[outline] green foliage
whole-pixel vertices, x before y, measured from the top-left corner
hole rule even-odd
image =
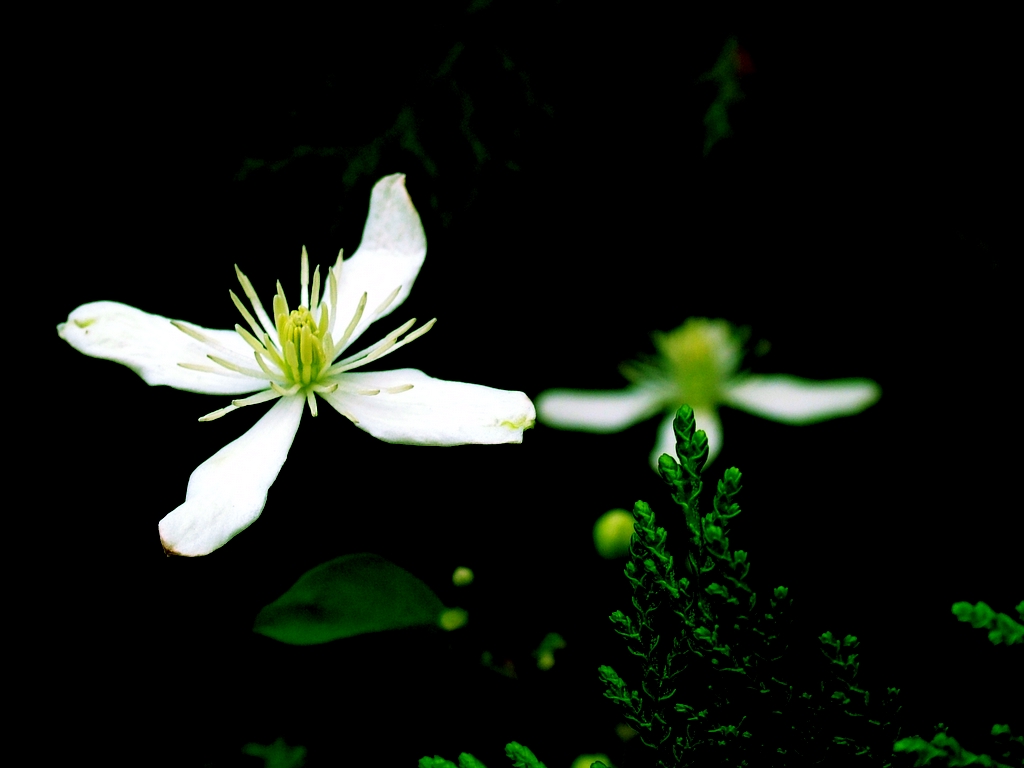
[[[505,746],[506,757],[511,760],[514,768],[547,768],[544,764],[537,759],[530,749],[514,741]],[[419,768],[486,768],[484,764],[468,753],[461,753],[458,765],[438,756],[421,758],[418,763]],[[608,768],[600,761],[595,761],[589,768]]]
[[[1009,764],[997,761],[985,754],[974,754],[962,748],[956,740],[948,735],[942,723],[937,726],[938,732],[930,742],[916,736],[898,740],[894,746],[894,752],[916,753],[915,767],[929,765],[933,759],[944,758],[939,764],[950,766],[964,766],[975,765],[996,768],[1013,768]],[[1015,742],[1018,746],[1024,743],[1024,737],[1012,737],[1008,725],[993,725],[991,733],[995,737],[1001,736],[1010,744]],[[1010,755],[1008,748],[1003,754],[1004,759]],[[1024,760],[1017,760],[1017,766],[1024,765]]]
[[[710,81],[716,83],[718,88],[715,98],[705,114],[704,121],[706,131],[703,152],[704,156],[708,155],[715,144],[733,134],[727,111],[731,105],[744,98],[739,83],[740,68],[739,63],[739,47],[736,38],[728,38],[712,70],[698,78],[703,82]]]
[[[656,523],[654,511],[643,501],[634,505],[635,529],[625,574],[633,589],[631,616],[618,610],[609,617],[640,665],[640,688],[632,687],[608,665],[598,669],[608,697],[620,703],[645,744],[656,751],[658,767],[719,765],[795,766],[844,764],[840,755],[856,764],[889,754],[899,731],[893,724],[895,688],[874,702],[858,683],[857,638],[849,635],[841,640],[827,632],[819,638],[824,659],[821,684],[805,687],[796,680],[796,671],[806,660],[790,661],[782,634],[791,602],[786,587],[775,587],[764,613],[754,612],[757,595],[746,582],[750,567],[746,550],[731,551],[729,525],[741,510],[736,500],[741,487],[742,473],[731,467],[717,485],[710,513],[700,516],[701,471],[709,455],[706,434],[696,429],[691,407],[683,405],[674,422],[678,460],[662,455],[659,469],[682,513],[686,538],[681,569],[667,547],[668,531]]]
[[[1011,768],[1011,764],[998,761],[986,754],[975,754],[962,748],[955,738],[950,737],[944,725],[940,722],[936,727],[937,732],[930,742],[916,735],[896,741],[893,752],[906,752],[917,754],[914,766],[929,765],[932,760],[939,759],[938,765],[961,766],[975,765],[998,768]],[[996,612],[983,602],[972,605],[968,602],[957,602],[952,607],[952,612],[962,622],[969,622],[973,627],[988,630],[989,640],[995,645],[1002,643],[1009,645],[1022,644],[1024,627],[1005,614]],[[1024,736],[1013,736],[1008,725],[994,724],[991,731],[995,744],[995,749],[1004,760],[1012,760],[1015,751],[1016,766],[1024,766]],[[995,693],[1003,699],[1017,699],[1016,709],[1020,709],[1020,692],[1010,693],[1009,697],[1005,690]],[[1024,622],[1024,600],[1015,607],[1020,619]]]
[[[305,764],[306,748],[302,746],[288,746],[283,738],[278,738],[275,742],[269,745],[264,745],[256,743],[248,743],[242,747],[243,754],[264,759],[264,768],[300,768]]]
[[[300,645],[317,644],[355,635],[413,626],[435,624],[444,607],[440,600],[424,583],[401,568],[375,554],[363,553],[343,556],[317,566],[301,576],[287,592],[261,610],[255,620],[254,631],[285,643]]]
[[[1024,643],[1024,626],[1016,622],[1006,614],[994,612],[986,603],[980,602],[974,607],[968,602],[957,602],[952,607],[952,611],[960,621],[970,623],[975,628],[984,628],[989,630],[988,637],[993,644],[997,644],[1004,642],[1008,645]],[[1024,622],[1024,601],[1016,606],[1020,619]]]

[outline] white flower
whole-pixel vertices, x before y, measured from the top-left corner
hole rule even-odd
[[[727,405],[786,424],[807,424],[860,412],[877,401],[881,394],[877,383],[867,379],[848,379],[820,382],[783,375],[753,375],[737,373],[742,356],[742,338],[726,321],[691,318],[673,332],[653,334],[659,356],[654,359],[623,366],[623,372],[634,384],[618,391],[587,391],[556,389],[543,392],[536,401],[540,421],[556,428],[605,433],[620,431],[657,413],[665,413],[650,460],[655,469],[662,454],[674,455],[673,416],[683,402],[693,407],[697,426],[708,434],[710,464],[722,446],[722,428],[717,412],[718,405]]]
[[[246,395],[199,419],[207,422],[243,406],[278,401],[250,430],[200,465],[190,476],[185,502],[159,521],[161,541],[168,554],[195,556],[213,552],[255,521],[284,462],[298,427],[305,403],[316,417],[318,395],[360,428],[386,442],[425,445],[519,443],[536,416],[533,405],[524,393],[432,378],[421,371],[407,368],[382,372],[353,372],[422,336],[436,322],[432,320],[410,333],[415,317],[356,354],[342,355],[372,322],[394,311],[406,298],[425,258],[426,241],[421,222],[404,185],[403,174],[382,178],[373,188],[368,216],[359,250],[346,261],[339,256],[323,284],[317,267],[310,288],[308,258],[304,247],[301,259],[301,295],[298,308],[290,309],[279,281],[269,316],[246,276],[235,268],[252,313],[233,291],[229,293],[245,322],[233,331],[207,329],[147,313],[124,304],[102,301],[79,306],[57,328],[59,335],[80,352],[125,364],[148,382],[205,394]]]

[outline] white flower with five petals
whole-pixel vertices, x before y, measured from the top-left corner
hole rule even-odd
[[[158,523],[161,540],[168,554],[197,556],[216,550],[255,521],[286,458],[306,404],[316,417],[318,395],[360,428],[386,442],[423,445],[519,443],[536,416],[533,405],[524,393],[432,378],[421,371],[409,368],[380,372],[353,372],[407,345],[430,329],[434,319],[410,332],[414,318],[356,354],[344,354],[372,322],[390,313],[406,299],[425,258],[426,241],[421,222],[404,185],[403,174],[383,178],[374,186],[360,248],[344,262],[340,254],[323,282],[317,266],[310,287],[308,258],[304,247],[301,260],[301,294],[298,307],[291,310],[279,281],[269,316],[245,275],[236,267],[237,276],[252,312],[232,290],[230,296],[246,323],[232,330],[212,330],[154,315],[117,302],[101,301],[78,306],[58,328],[59,335],[80,352],[128,365],[150,385],[166,385],[187,391],[221,395],[247,395],[199,420],[213,420],[241,407],[272,401],[276,403],[251,429],[200,465],[190,476],[185,501]]]
[[[656,470],[661,454],[675,455],[675,439],[672,423],[678,407],[685,403],[693,407],[697,428],[705,430],[709,444],[708,464],[716,457],[722,446],[722,430],[717,408],[725,404],[782,423],[800,425],[855,414],[874,404],[880,396],[880,387],[869,379],[814,381],[786,375],[750,375],[737,372],[742,356],[742,338],[727,321],[691,318],[673,332],[654,334],[653,340],[660,355],[653,359],[624,365],[621,372],[634,383],[623,390],[593,391],[555,389],[544,392],[536,398],[539,421],[557,428],[603,433],[617,432],[659,413],[664,413],[650,461]]]

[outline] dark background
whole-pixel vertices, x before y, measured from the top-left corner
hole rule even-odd
[[[39,53],[19,80],[30,139],[24,200],[36,258],[55,289],[41,326],[55,326],[78,304],[107,298],[215,328],[237,321],[228,294],[236,261],[266,299],[276,279],[295,292],[301,245],[323,266],[357,247],[373,182],[401,170],[428,234],[429,254],[412,294],[394,319],[439,317],[437,328],[388,363],[421,368],[434,376],[538,394],[549,387],[618,388],[617,364],[651,348],[648,335],[694,316],[723,317],[771,344],[770,354],[746,359],[751,371],[821,378],[866,376],[882,385],[882,401],[859,417],[796,429],[723,409],[725,445],[709,476],[735,464],[745,472],[744,512],[733,525],[732,546],[750,551],[754,589],[790,586],[801,636],[858,634],[867,685],[901,687],[908,732],[930,737],[937,721],[978,752],[992,722],[1010,722],[1021,665],[949,613],[953,601],[983,601],[1010,615],[1021,594],[1014,487],[1019,420],[1011,371],[1018,357],[1017,281],[1009,276],[1019,225],[1009,106],[1019,67],[997,19],[695,16],[681,21],[639,6],[603,15],[572,3],[495,2],[363,9],[338,19],[132,19],[132,34],[117,34],[104,18],[65,19],[40,37]],[[79,355],[51,333],[41,376],[55,386],[45,406],[51,462],[34,484],[49,501],[36,540],[43,566],[26,566],[33,684],[26,694],[28,717],[80,751],[140,765],[259,766],[239,751],[248,742],[306,744],[309,766],[345,765],[344,755],[373,749],[379,765],[413,766],[420,755],[471,752],[493,768],[509,739],[527,743],[550,768],[566,768],[579,753],[605,751],[620,768],[642,764],[637,740],[624,744],[613,731],[621,712],[601,695],[595,667],[609,662],[629,677],[628,659],[606,616],[630,601],[621,563],[594,554],[590,528],[600,513],[644,499],[668,519],[676,510],[646,462],[657,420],[608,437],[534,428],[521,446],[420,448],[381,444],[327,408],[304,422],[259,521],[211,557],[165,559],[155,524],[182,501],[190,471],[260,418],[258,405],[205,425],[195,418],[225,404],[216,398],[146,386],[131,370]],[[471,614],[460,632],[402,631],[300,649],[251,633],[254,615],[311,567],[342,554],[370,551],[396,562]],[[703,157],[704,116],[716,86],[698,81],[733,35],[756,67],[740,81],[746,98],[730,111],[735,134]],[[553,669],[540,673],[530,655],[549,631],[566,638]],[[456,591],[450,575],[459,564],[475,569],[475,585]],[[481,665],[485,650],[516,679]]]

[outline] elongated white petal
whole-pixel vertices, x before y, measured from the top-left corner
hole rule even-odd
[[[174,326],[169,318],[149,313],[117,302],[101,301],[81,305],[70,313],[67,322],[57,325],[58,335],[83,354],[118,362],[132,369],[151,385],[166,385],[178,389],[209,394],[243,394],[267,388],[266,382],[225,369],[209,360],[207,354],[222,355],[220,351],[200,342]],[[192,326],[201,333],[249,362],[254,362],[252,350],[235,331],[208,329]],[[218,372],[181,368],[180,363],[201,366]]]
[[[788,424],[807,424],[858,413],[875,403],[881,395],[880,387],[873,381],[866,379],[847,379],[827,381],[814,381],[786,375],[773,375],[759,376],[751,375],[727,386],[724,401],[729,405],[769,419]]]
[[[405,187],[404,174],[394,174],[379,180],[372,190],[369,212],[359,248],[351,257],[343,262],[338,287],[338,301],[335,336],[339,338],[355,313],[363,293],[367,294],[366,309],[349,339],[349,345],[375,320],[389,314],[406,299],[424,261],[427,244],[421,221]],[[379,315],[371,314],[400,286],[399,293]]]
[[[644,384],[611,391],[593,391],[562,389],[547,390],[539,395],[536,402],[540,422],[556,428],[605,433],[621,431],[657,413],[663,409],[670,394],[662,387]]]
[[[532,426],[536,416],[533,404],[523,392],[501,390],[479,385],[435,379],[416,369],[399,369],[394,371],[341,374],[339,390],[321,395],[337,410],[356,419],[358,427],[386,442],[421,445],[443,445],[521,443],[524,430]],[[373,396],[357,394],[356,390],[381,391]],[[410,383],[413,388],[398,391]]]
[[[721,450],[722,442],[722,426],[717,412],[712,409],[694,409],[694,415],[697,429],[704,430],[707,436],[709,445],[709,454],[706,466],[712,462]],[[675,438],[672,424],[675,417],[675,410],[666,415],[659,426],[656,444],[650,456],[650,462],[653,468],[657,471],[660,456],[666,453],[676,459]]]
[[[185,502],[162,519],[159,524],[160,539],[168,554],[191,556],[205,555],[217,549],[256,520],[264,508],[269,488],[275,480],[285,460],[299,425],[305,401],[303,397],[286,397],[281,399],[246,433],[220,450],[196,469],[189,479]]]

